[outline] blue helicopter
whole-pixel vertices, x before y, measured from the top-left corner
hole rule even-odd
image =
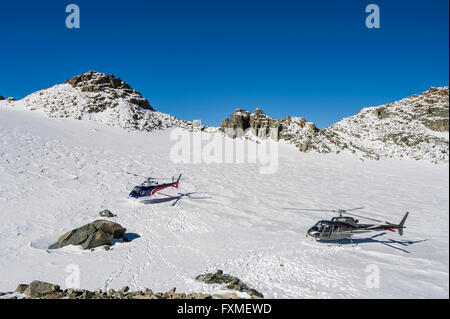
[[[154,195],[157,192],[166,188],[171,187],[178,188],[179,182],[181,178],[182,174],[180,174],[176,182],[172,176],[172,182],[164,183],[160,183],[155,180],[159,178],[147,177],[145,181],[139,185],[135,186],[128,196],[131,198],[138,198],[150,196]]]

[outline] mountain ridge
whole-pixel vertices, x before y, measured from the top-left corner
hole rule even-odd
[[[22,103],[29,110],[41,110],[50,117],[67,117],[80,120],[85,119],[91,120],[105,124],[131,130],[148,131],[176,127],[190,128],[192,123],[181,120],[171,115],[156,111],[150,104],[148,100],[124,81],[111,75],[94,71],[75,76],[65,82],[30,94],[15,103]]]
[[[449,163],[449,86],[431,88],[423,93],[410,96],[401,100],[376,106],[362,108],[357,114],[342,119],[326,128],[320,129],[312,122],[302,117],[290,116],[276,120],[267,115],[257,107],[253,113],[241,108],[236,109],[229,118],[224,119],[219,127],[199,127],[206,132],[214,134],[218,130],[233,138],[243,135],[236,129],[248,130],[247,137],[269,137],[275,140],[281,139],[293,145],[303,152],[334,153],[349,152],[361,159],[370,159],[403,158],[428,161],[435,163]],[[91,120],[105,124],[131,130],[148,131],[179,127],[193,131],[199,124],[183,120],[155,110],[148,100],[124,81],[112,75],[93,71],[71,77],[63,83],[32,93],[17,102],[12,98],[5,99],[2,103],[13,103],[21,104],[31,110],[41,110],[50,117],[66,117],[82,120]]]
[[[425,160],[435,163],[448,163],[449,159],[448,133],[449,129],[449,86],[432,88],[420,94],[416,94],[398,101],[384,104],[379,106],[362,108],[357,114],[342,119],[327,128],[318,129],[315,124],[300,117],[288,117],[276,120],[266,115],[258,108],[252,113],[240,108],[235,110],[229,118],[223,120],[220,129],[232,137],[236,137],[232,130],[240,129],[245,130],[250,128],[250,135],[261,137],[271,137],[276,140],[282,139],[296,146],[301,152],[337,153],[348,151],[363,159],[404,158],[419,160]]]

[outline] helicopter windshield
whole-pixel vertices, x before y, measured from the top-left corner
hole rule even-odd
[[[132,193],[139,195],[141,195],[145,192],[140,188],[138,187],[134,187],[132,191]]]
[[[329,221],[323,220],[318,222],[311,228],[316,231],[321,232],[325,229],[328,229],[329,227]]]

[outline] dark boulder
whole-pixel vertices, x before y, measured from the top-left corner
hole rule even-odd
[[[26,289],[27,289],[29,285],[27,284],[19,284],[16,289],[15,292],[20,293],[24,293]]]
[[[58,285],[54,285],[49,283],[38,281],[32,281],[25,290],[24,292],[27,298],[40,298],[60,292],[60,288]]]
[[[196,277],[196,280],[204,282],[208,284],[225,284],[228,289],[236,290],[241,292],[245,292],[252,297],[257,298],[263,298],[262,294],[254,289],[250,288],[238,278],[227,274],[223,274],[223,270],[217,270],[216,273],[209,273],[200,275]]]
[[[104,217],[115,217],[115,216],[112,212],[107,209],[106,209],[104,210],[103,210],[99,212],[99,216]]]
[[[58,249],[68,245],[81,245],[85,249],[89,249],[105,245],[112,245],[112,239],[119,239],[124,237],[126,229],[117,223],[103,220],[98,220],[70,231],[61,236],[58,240]]]

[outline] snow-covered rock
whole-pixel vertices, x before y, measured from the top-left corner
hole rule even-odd
[[[17,102],[32,110],[41,110],[51,117],[67,117],[81,120],[86,119],[131,130],[150,131],[156,129],[176,127],[189,128],[193,125],[189,122],[180,120],[173,116],[155,111],[148,101],[137,91],[132,89],[128,84],[112,75],[90,71],[84,74],[75,76],[64,84],[60,84],[31,94]]]
[[[343,119],[331,126],[322,130],[310,140],[310,149],[321,152],[338,152],[348,150],[361,158],[371,158],[375,159],[390,158],[406,158],[418,160],[424,160],[437,163],[448,163],[449,159],[449,86],[438,88],[431,88],[422,94],[409,97],[396,102],[374,107],[363,108],[358,114]]]
[[[414,95],[396,102],[374,107],[363,108],[358,114],[343,119],[327,128],[320,130],[312,123],[300,117],[287,117],[283,119],[275,120],[266,115],[258,108],[253,113],[240,109],[235,110],[233,114],[222,122],[221,130],[232,129],[250,129],[252,135],[267,137],[270,133],[270,128],[275,129],[275,139],[282,139],[296,146],[303,152],[336,153],[349,152],[361,159],[371,159],[404,158],[429,161],[435,163],[449,163],[449,86],[437,88],[433,87],[419,95]]]
[[[220,130],[224,132],[231,137],[235,137],[239,136],[238,130],[247,131],[246,134],[250,133],[261,138],[265,138],[269,137],[275,140],[282,139],[292,142],[301,148],[301,145],[314,135],[315,135],[318,131],[313,122],[307,122],[304,118],[298,117],[291,117],[287,116],[285,120],[280,119],[276,120],[264,114],[262,110],[256,107],[254,114],[242,109],[237,109],[231,114],[230,118],[225,119],[222,121]]]

